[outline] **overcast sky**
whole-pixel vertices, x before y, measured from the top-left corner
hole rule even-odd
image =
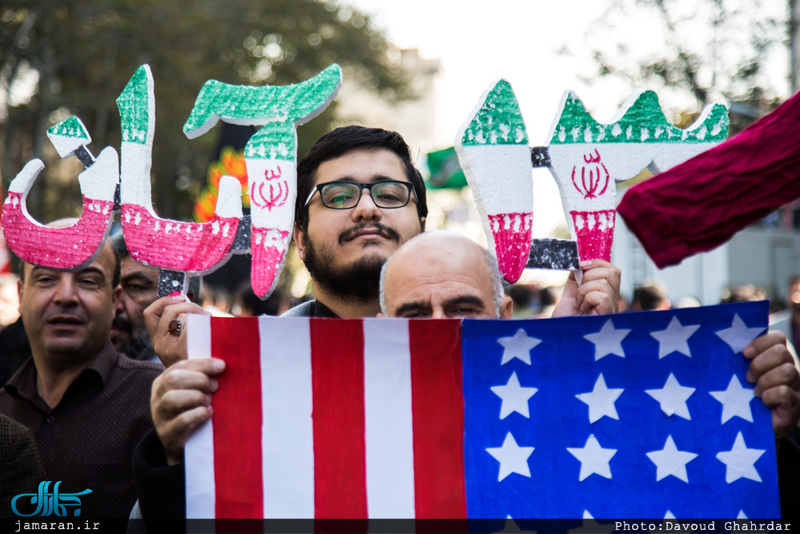
[[[619,102],[627,97],[628,89],[617,84],[615,93],[609,84],[604,83],[603,93],[611,89],[610,102],[603,103],[601,94],[590,94],[577,76],[590,72],[592,68],[587,62],[555,54],[567,43],[571,48],[580,49],[586,29],[602,11],[604,2],[585,0],[544,1],[540,0],[462,0],[457,2],[440,0],[351,0],[351,4],[371,15],[377,26],[385,29],[388,39],[402,48],[417,48],[424,58],[438,58],[442,63],[439,125],[444,142],[450,143],[485,89],[498,79],[506,78],[515,90],[532,144],[544,144],[563,92],[568,89],[576,90],[589,106],[610,118]]]
[[[400,48],[418,48],[422,57],[439,59],[442,66],[437,123],[437,137],[442,147],[451,146],[458,130],[477,103],[482,93],[501,77],[510,82],[519,102],[531,145],[544,145],[563,93],[574,89],[601,121],[610,119],[620,102],[628,97],[629,87],[605,82],[589,91],[578,75],[590,73],[592,66],[575,58],[556,54],[565,44],[580,50],[586,28],[602,13],[601,2],[586,0],[463,0],[459,1],[431,0],[350,0],[350,4],[371,15],[375,25],[385,30],[388,39]],[[536,237],[548,237],[553,227],[564,221],[557,186],[545,169],[534,170],[534,233]]]

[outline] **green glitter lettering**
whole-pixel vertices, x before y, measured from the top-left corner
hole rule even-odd
[[[245,147],[244,152],[245,159],[277,159],[293,161],[296,153],[296,129],[294,124],[285,122],[273,122],[267,124],[251,137]]]
[[[118,98],[117,103],[121,118],[121,127],[122,141],[143,144],[148,143],[148,137],[152,138],[153,133],[150,127],[149,104],[153,94],[152,82],[146,65],[142,65],[136,71]]]
[[[207,81],[198,96],[189,118],[182,129],[191,138],[204,133],[220,118],[232,123],[241,124],[262,125],[268,122],[277,121],[299,124],[306,122],[321,112],[338,89],[341,82],[341,69],[337,64],[333,64],[313,78],[297,84],[285,86],[240,86],[227,84],[214,80]]]
[[[500,80],[487,94],[485,101],[472,118],[462,137],[461,142],[463,146],[486,145],[528,145],[528,138],[518,103],[510,84],[505,80]]]
[[[76,116],[72,116],[56,124],[47,130],[48,135],[88,140],[86,144],[90,141],[90,137],[82,122]]]
[[[715,104],[708,112],[701,124],[691,130],[683,130],[670,123],[666,118],[661,108],[656,93],[652,91],[643,91],[619,120],[610,124],[600,124],[587,112],[583,103],[574,93],[570,92],[567,97],[559,120],[553,132],[550,144],[599,143],[714,143],[726,140],[729,123],[727,109],[722,104]]]

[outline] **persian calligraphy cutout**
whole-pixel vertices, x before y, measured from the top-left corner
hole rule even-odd
[[[342,74],[339,65],[333,64],[313,78],[297,84],[285,86],[235,86],[212,80],[206,82],[197,98],[192,112],[183,129],[188,138],[194,138],[208,131],[219,119],[233,124],[263,126],[260,130],[250,138],[244,149],[245,164],[247,169],[252,222],[250,250],[252,254],[251,284],[256,295],[265,299],[274,287],[287,254],[294,221],[294,209],[297,192],[296,178],[297,126],[309,121],[323,111],[336,95],[341,84]]]
[[[455,147],[481,216],[490,250],[494,249],[502,275],[511,284],[518,280],[527,264],[531,248],[533,211],[533,189],[531,173],[531,159],[527,133],[514,92],[507,81],[501,79],[485,92],[467,122],[463,125],[456,138]]]
[[[184,127],[187,137],[196,138],[209,130],[220,119],[236,124],[263,126],[249,141],[245,149],[245,160],[249,177],[252,228],[244,228],[239,181],[231,177],[222,177],[214,218],[206,223],[189,223],[159,218],[153,211],[150,186],[150,170],[155,124],[153,80],[149,67],[145,65],[138,69],[117,100],[122,122],[121,217],[123,229],[132,257],[141,263],[165,270],[196,276],[207,274],[221,266],[233,252],[253,252],[252,280],[255,293],[264,298],[269,295],[277,280],[290,240],[296,194],[296,125],[308,121],[322,111],[333,98],[341,82],[341,69],[335,64],[307,82],[286,86],[235,86],[212,80],[206,82]],[[238,243],[237,238],[253,231],[249,248]]]
[[[87,167],[79,176],[79,183],[83,201],[83,210],[80,218],[75,224],[61,228],[53,228],[40,224],[29,214],[26,203],[28,195],[37,177],[44,168],[43,161],[36,159],[29,161],[11,183],[2,209],[2,223],[5,237],[10,249],[25,262],[51,268],[71,270],[78,270],[92,263],[100,252],[102,244],[111,228],[115,194],[119,176],[117,151],[110,147],[103,149],[96,161],[84,146],[91,142],[91,138],[80,120],[75,117],[71,117],[49,129],[47,133],[59,154],[66,158],[75,153]]]
[[[729,123],[726,108],[719,103],[706,107],[696,122],[686,130],[679,129],[667,121],[659,104],[657,95],[651,91],[642,91],[630,97],[609,124],[600,124],[587,112],[583,103],[573,92],[567,91],[563,97],[550,135],[549,156],[549,167],[558,184],[567,221],[572,235],[577,240],[580,260],[603,259],[609,261],[615,223],[616,205],[616,183],[632,178],[646,168],[655,173],[666,170],[716,145],[725,139]]]
[[[87,145],[91,143],[91,137],[80,119],[74,116],[60,122],[47,130],[47,135],[59,155],[63,158],[67,158],[74,154],[79,159],[84,166],[88,168],[95,162],[95,158],[88,149]]]
[[[151,197],[150,173],[155,125],[154,83],[149,65],[139,67],[117,99],[121,120],[122,141],[121,146],[121,222],[127,245],[132,257],[140,263],[165,270],[182,272],[192,276],[199,276],[213,271],[227,261],[242,215],[240,189],[237,182],[231,186],[229,180],[222,180],[214,219],[206,223],[190,223],[159,218],[154,212]]]

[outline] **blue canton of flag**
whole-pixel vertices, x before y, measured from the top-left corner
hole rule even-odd
[[[465,320],[462,328],[465,412],[465,455],[468,516],[472,518],[579,518],[612,519],[635,518],[779,518],[776,454],[770,414],[745,378],[749,361],[740,354],[748,342],[767,330],[768,302],[757,302],[677,310],[547,320],[493,321]]]

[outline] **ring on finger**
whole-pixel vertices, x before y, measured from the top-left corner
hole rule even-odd
[[[169,322],[168,331],[171,336],[179,337],[183,329],[183,322],[179,319],[176,318]]]

